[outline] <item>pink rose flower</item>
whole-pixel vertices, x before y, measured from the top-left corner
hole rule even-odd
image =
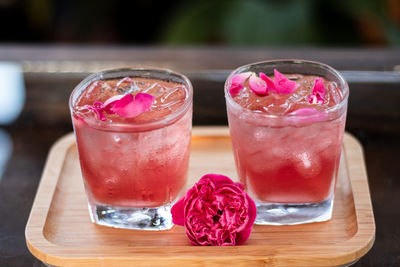
[[[187,235],[190,241],[193,245],[212,246],[226,246],[241,245],[249,238],[256,215],[256,207],[254,201],[244,192],[243,185],[239,183],[235,183],[226,176],[214,174],[206,174],[187,192],[186,196],[181,199],[173,206],[171,211],[174,224],[185,226]]]

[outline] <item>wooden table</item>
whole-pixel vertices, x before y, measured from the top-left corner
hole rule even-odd
[[[13,152],[0,183],[0,209],[3,213],[0,224],[0,266],[41,266],[40,262],[35,259],[26,248],[24,230],[49,148],[57,139],[72,130],[67,103],[70,92],[79,81],[91,72],[108,67],[141,65],[167,67],[187,74],[192,81],[195,89],[194,104],[194,125],[227,125],[224,100],[222,91],[224,79],[230,70],[240,65],[261,60],[281,58],[300,58],[320,61],[328,64],[342,71],[350,83],[350,102],[346,130],[356,136],[361,142],[364,149],[377,230],[375,243],[371,251],[353,266],[400,266],[400,210],[397,206],[400,202],[400,171],[397,154],[400,149],[400,73],[394,70],[400,71],[400,49],[261,49],[191,48],[139,47],[102,47],[16,46],[0,46],[0,61],[13,61],[21,64],[24,71],[26,91],[26,101],[23,111],[17,120],[9,125],[0,127],[11,136],[13,144]]]

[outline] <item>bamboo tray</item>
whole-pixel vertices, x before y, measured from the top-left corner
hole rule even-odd
[[[230,265],[253,266],[333,266],[350,264],[366,254],[372,246],[375,238],[375,225],[361,146],[354,137],[346,134],[344,138],[344,152],[341,161],[332,220],[327,222],[288,226],[255,226],[249,240],[243,246],[229,247],[200,247],[190,246],[182,226],[174,226],[171,230],[159,232],[108,228],[96,225],[90,222],[73,133],[69,134],[58,141],[51,149],[26,228],[26,239],[27,245],[32,254],[45,263],[58,266],[186,266]],[[193,129],[192,147],[189,177],[193,178],[189,186],[206,173],[220,173],[232,177],[236,177],[228,130],[224,127],[215,128],[205,127]]]

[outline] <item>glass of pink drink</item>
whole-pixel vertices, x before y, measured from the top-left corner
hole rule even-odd
[[[252,198],[256,201],[257,209],[256,224],[285,225],[325,221],[331,219],[334,194],[340,159],[345,123],[349,90],[347,83],[337,70],[321,63],[299,60],[279,60],[261,62],[240,67],[231,73],[225,84],[225,94],[230,131],[237,171],[239,178]],[[261,95],[250,89],[248,74],[258,76],[260,72],[266,74],[271,81],[275,81],[274,70],[277,70],[290,80],[296,82],[295,90],[290,93],[278,93],[271,91]],[[316,80],[322,78],[325,94],[324,99],[317,101],[316,94],[312,96]],[[247,73],[239,92],[232,93],[233,79],[239,73]]]
[[[183,75],[163,69],[116,69],[93,74],[84,80],[73,90],[69,102],[77,145],[82,174],[89,205],[91,220],[96,224],[120,228],[151,230],[163,230],[172,228],[171,207],[185,185],[188,171],[192,121],[192,86],[189,80]],[[100,115],[88,107],[95,106],[97,102],[106,103],[107,99],[117,96],[131,94],[135,97],[140,93],[151,95],[154,99],[149,110],[134,117],[125,117],[103,111]]]

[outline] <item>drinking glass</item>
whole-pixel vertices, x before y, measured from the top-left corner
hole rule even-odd
[[[245,65],[234,70],[227,79],[225,85],[225,95],[230,132],[237,172],[240,180],[244,185],[250,196],[255,200],[257,207],[257,213],[256,224],[281,225],[298,224],[325,221],[331,219],[335,188],[341,154],[349,91],[347,83],[341,74],[331,67],[321,63],[302,60],[274,60]],[[274,74],[274,68],[285,74],[316,75],[324,78],[337,85],[340,101],[333,106],[324,108],[320,113],[309,113],[269,114],[248,109],[237,103],[229,92],[232,78],[237,74],[247,72],[264,73],[268,75]]]
[[[191,83],[184,75],[164,69],[114,69],[94,74],[83,80],[72,92],[69,102],[83,180],[88,201],[90,217],[93,222],[100,225],[121,228],[152,230],[163,230],[172,228],[171,206],[177,199],[185,185],[187,177],[192,124],[192,99],[193,91]],[[113,79],[122,79],[127,77],[134,79],[151,79],[154,83],[160,81],[177,83],[185,88],[185,98],[183,104],[177,109],[144,121],[130,122],[102,121],[82,114],[76,104],[82,93],[95,81],[101,81]],[[166,102],[157,107],[162,112],[169,108]],[[105,91],[113,88],[104,86]],[[167,109],[160,108],[163,104]],[[139,81],[135,86],[141,86]]]

